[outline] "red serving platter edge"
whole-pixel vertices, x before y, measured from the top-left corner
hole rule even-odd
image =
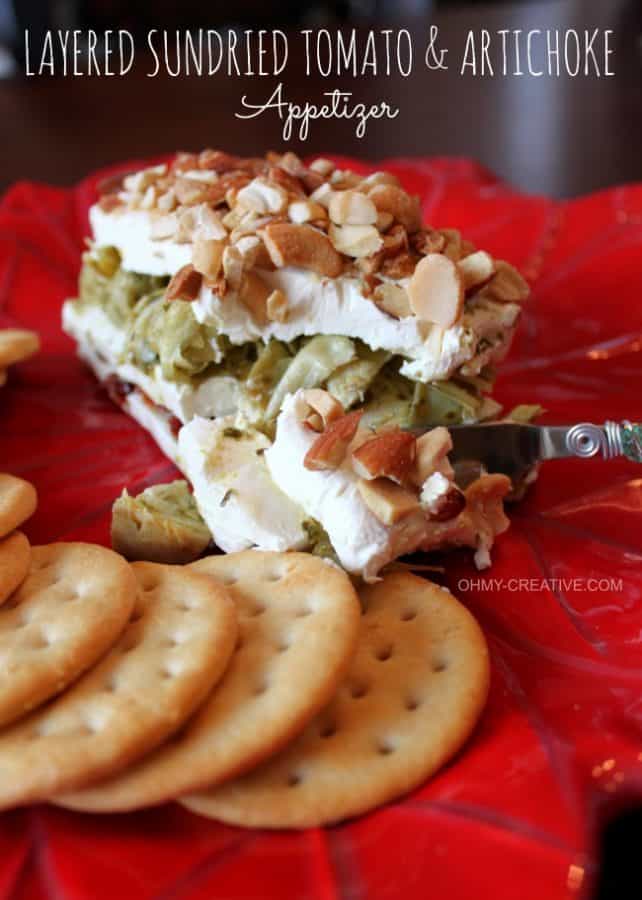
[[[411,795],[359,819],[330,828],[295,832],[244,831],[201,819],[173,805],[126,816],[83,816],[44,805],[0,814],[0,898],[88,900],[185,898],[361,900],[434,896],[460,900],[474,893],[499,899],[550,900],[587,895],[595,880],[599,828],[608,816],[642,796],[642,470],[626,460],[549,462],[525,500],[511,511],[512,528],[497,541],[492,569],[477,574],[466,551],[449,555],[445,580],[481,622],[491,649],[493,673],[489,703],[474,736],[448,766]],[[398,174],[405,187],[421,196],[426,220],[438,226],[458,226],[473,242],[519,266],[534,286],[520,330],[498,380],[497,395],[507,408],[519,402],[541,402],[548,423],[642,418],[640,352],[642,345],[642,185],[631,185],[566,202],[521,194],[466,159],[394,159],[375,165],[336,158],[364,172],[385,166]],[[38,488],[41,505],[26,529],[31,541],[88,540],[108,544],[110,506],[124,485],[135,491],[176,474],[147,434],[116,408],[76,356],[73,344],[60,329],[61,301],[74,294],[90,205],[102,171],[69,190],[24,182],[12,186],[0,202],[0,327],[22,325],[41,332],[42,354],[14,369],[0,395],[0,468],[29,478]]]

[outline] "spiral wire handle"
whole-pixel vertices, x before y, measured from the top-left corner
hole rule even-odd
[[[582,458],[589,458],[601,453],[603,459],[610,459],[622,455],[635,462],[642,462],[642,425],[625,420],[620,423],[608,420],[602,427],[589,423],[580,423],[569,429],[566,435],[566,446],[570,454]]]
[[[579,423],[567,431],[566,440],[567,448],[571,454],[583,458],[590,458],[601,452],[606,458],[610,458],[610,449],[607,437],[603,428],[590,423]]]

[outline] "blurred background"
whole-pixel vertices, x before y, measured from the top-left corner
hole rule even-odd
[[[126,158],[138,158],[175,150],[217,145],[243,154],[282,148],[281,124],[274,113],[247,122],[234,118],[244,92],[254,102],[265,101],[279,80],[283,80],[285,98],[294,102],[319,102],[323,91],[336,87],[354,92],[354,99],[368,104],[382,99],[402,109],[396,121],[371,122],[363,139],[358,139],[350,122],[313,123],[307,141],[291,140],[290,147],[301,154],[333,151],[375,159],[393,155],[471,155],[522,189],[566,197],[618,183],[642,179],[641,3],[637,0],[541,0],[537,2],[466,2],[419,0],[238,0],[228,3],[200,0],[53,0],[0,0],[0,113],[4,134],[0,156],[0,188],[22,177],[69,185],[94,168]],[[431,23],[439,25],[441,45],[451,48],[450,58],[461,58],[467,29],[614,29],[613,77],[461,77],[455,66],[447,72],[428,72],[417,59],[412,77],[301,77],[300,41],[292,39],[289,65],[281,77],[147,77],[149,63],[143,52],[148,29],[236,29],[280,27],[294,32],[303,27],[409,28],[421,49]],[[24,29],[29,28],[33,48],[41,47],[47,29],[128,29],[140,43],[137,68],[124,77],[24,77]]]

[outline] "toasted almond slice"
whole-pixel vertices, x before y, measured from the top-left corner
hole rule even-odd
[[[306,423],[315,430],[324,430],[333,422],[345,415],[345,411],[343,405],[327,391],[320,389],[309,389],[304,391],[303,398],[305,402],[313,412],[305,419]],[[321,427],[314,427],[319,424]]]
[[[185,205],[192,205],[204,202],[207,196],[208,185],[202,182],[184,177],[180,177],[175,180],[173,188],[179,203]]]
[[[373,480],[359,480],[357,485],[360,495],[372,513],[385,525],[391,525],[421,509],[417,496],[387,478],[381,478]]]
[[[330,200],[328,210],[330,218],[337,225],[354,225],[358,226],[373,225],[377,222],[378,211],[371,199],[365,194],[357,190],[351,189],[342,191],[336,191]]]
[[[399,285],[394,284],[390,282],[383,282],[375,288],[373,295],[373,300],[377,307],[392,316],[398,319],[407,317],[412,315],[412,311],[407,292]]]
[[[356,411],[340,417],[331,423],[323,433],[322,432],[309,449],[304,458],[304,466],[311,470],[320,470],[335,469],[339,467],[345,458],[348,446],[354,437],[363,413]]]
[[[227,237],[227,232],[217,211],[211,208],[206,202],[192,209],[195,232],[195,236],[201,238],[222,240]]]
[[[391,214],[397,222],[401,223],[409,233],[417,232],[422,226],[421,211],[418,197],[409,195],[401,188],[393,184],[378,183],[368,191],[368,195],[379,212],[386,212]]]
[[[256,323],[260,325],[266,325],[268,320],[267,302],[271,291],[265,282],[254,272],[250,271],[243,274],[238,292],[238,296],[240,301],[250,312]]]
[[[495,267],[492,257],[486,251],[477,251],[461,259],[458,264],[458,268],[463,279],[464,285],[464,289],[467,291],[482,284],[490,279],[494,273]]]
[[[354,258],[368,257],[380,250],[383,244],[383,239],[376,228],[371,225],[350,225],[338,226],[330,223],[329,236],[331,241],[337,251]]]
[[[222,263],[224,276],[227,283],[232,290],[239,290],[244,272],[244,260],[240,251],[236,245],[228,245],[224,247],[222,255]]]
[[[288,211],[288,217],[294,224],[302,224],[321,219],[327,219],[327,210],[320,204],[310,200],[298,200],[289,204]]]
[[[207,278],[213,279],[217,278],[221,268],[224,248],[224,244],[221,240],[197,238],[193,242],[192,257],[192,263],[195,270]]]
[[[172,278],[169,283],[166,290],[165,297],[168,301],[178,300],[187,301],[191,301],[195,300],[200,291],[202,283],[202,274],[195,269],[193,265],[189,264],[179,269]]]
[[[262,267],[273,268],[269,255],[261,238],[254,234],[243,234],[233,243],[236,249],[241,256],[244,269],[248,270],[255,267]]]
[[[327,159],[321,157],[316,159],[309,165],[309,169],[325,177],[329,176],[334,170],[335,166],[333,162]]]
[[[158,195],[157,188],[153,185],[149,185],[142,197],[140,205],[141,209],[151,210],[156,206]]]
[[[282,212],[287,207],[287,193],[281,186],[273,184],[263,178],[258,177],[239,190],[236,196],[236,202],[243,207],[254,211],[261,215],[270,213],[274,214]]]
[[[462,277],[455,263],[443,254],[429,254],[419,259],[408,286],[408,293],[411,307],[418,318],[435,323],[446,329],[452,326],[461,316],[464,302],[464,287]]]
[[[277,289],[268,294],[266,305],[266,310],[267,318],[271,321],[276,321],[281,323],[286,321],[288,313],[288,305],[286,296],[281,290]]]
[[[414,466],[416,455],[416,439],[414,435],[397,429],[385,432],[374,437],[364,443],[352,453],[352,464],[355,471],[360,477],[369,480],[381,477],[389,478],[399,484],[405,484]]]
[[[336,190],[343,190],[357,187],[363,178],[358,174],[350,170],[335,169],[330,178],[330,183],[334,186]]]
[[[319,204],[327,209],[334,193],[334,190],[328,182],[324,182],[310,194],[310,200]]]
[[[423,485],[428,477],[440,467],[453,447],[452,439],[446,427],[438,426],[423,434],[416,441],[416,463],[413,478],[414,484]]]
[[[496,272],[486,288],[494,298],[503,302],[520,302],[526,300],[530,293],[529,285],[517,269],[507,262],[502,260],[497,260],[495,264]]]
[[[275,223],[262,228],[261,235],[272,261],[277,267],[292,266],[314,271],[321,275],[333,278],[341,274],[343,267],[342,256],[336,251],[327,235],[307,225],[296,225],[288,223]]]
[[[165,213],[170,213],[177,207],[177,199],[174,191],[171,188],[159,196],[156,204],[159,211]]]

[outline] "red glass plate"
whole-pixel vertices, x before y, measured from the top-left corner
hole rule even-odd
[[[548,463],[525,501],[512,512],[512,529],[498,541],[491,571],[479,575],[464,552],[450,556],[447,581],[483,624],[492,652],[493,680],[489,705],[472,740],[449,766],[411,796],[356,821],[332,828],[295,833],[244,831],[202,820],[173,805],[135,815],[90,818],[44,806],[0,815],[0,898],[95,900],[163,898],[313,898],[317,900],[492,896],[497,900],[559,900],[585,891],[595,873],[597,828],[608,811],[642,794],[642,471],[626,461]],[[550,423],[625,418],[642,420],[639,353],[642,346],[642,186],[629,186],[566,203],[522,195],[467,160],[399,159],[385,163],[422,199],[427,220],[437,225],[456,225],[481,246],[521,267],[535,286],[519,335],[501,373],[497,396],[506,404],[540,402]],[[172,476],[173,470],[149,437],[114,406],[74,355],[74,346],[60,330],[60,303],[74,293],[89,205],[95,196],[96,175],[69,191],[24,182],[13,187],[0,203],[0,326],[18,324],[37,329],[43,337],[43,353],[12,371],[8,386],[0,391],[0,466],[35,482],[41,505],[26,530],[33,542],[82,539],[107,543],[111,502],[125,485],[134,491]]]

